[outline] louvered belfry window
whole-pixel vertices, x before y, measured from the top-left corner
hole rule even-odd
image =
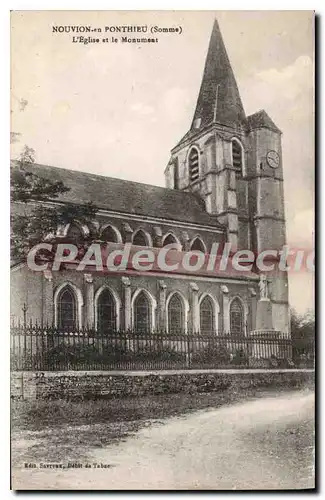
[[[189,166],[189,172],[190,182],[192,182],[196,181],[199,177],[199,154],[198,150],[194,147],[190,150],[188,162]]]
[[[233,140],[232,143],[232,148],[233,166],[241,172],[242,170],[242,149],[240,145],[237,141]]]

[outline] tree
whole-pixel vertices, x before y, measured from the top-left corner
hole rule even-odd
[[[292,308],[291,313],[291,333],[293,353],[293,361],[300,363],[307,363],[306,366],[313,366],[313,361],[315,354],[315,316],[313,311],[309,310],[303,315],[298,315],[296,311]]]
[[[293,338],[309,340],[314,340],[315,334],[315,315],[313,311],[309,310],[303,315],[299,315],[292,307],[291,312],[291,334]]]
[[[33,165],[35,161],[35,151],[25,145],[16,165],[11,170],[11,202],[15,204],[15,210],[12,210],[11,221],[11,248],[13,261],[21,261],[25,259],[29,250],[35,245],[52,235],[54,239],[58,226],[68,224],[76,220],[83,224],[89,223],[95,216],[97,209],[92,202],[84,205],[66,204],[53,204],[53,200],[57,199],[61,195],[71,190],[60,181],[53,181],[45,179],[33,172]]]

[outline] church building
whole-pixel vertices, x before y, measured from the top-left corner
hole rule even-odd
[[[82,204],[92,202],[98,207],[96,219],[86,226],[76,221],[68,226],[58,228],[57,239],[69,237],[78,240],[89,237],[94,240],[159,249],[171,243],[177,243],[181,251],[194,250],[209,254],[214,243],[222,245],[229,241],[233,250],[251,250],[256,254],[265,250],[280,250],[286,243],[281,142],[281,132],[264,110],[246,116],[235,78],[217,22],[215,21],[208,49],[202,81],[192,122],[190,128],[172,150],[170,160],[165,170],[166,188],[159,187],[77,171],[35,164],[32,171],[42,177],[63,182],[70,190],[59,198],[60,203]],[[248,335],[259,328],[257,315],[260,292],[258,272],[242,275],[212,273],[208,276],[197,273],[172,273],[155,271],[112,273],[82,272],[71,269],[56,271],[32,272],[24,262],[12,268],[11,315],[16,320],[23,320],[24,310],[28,320],[41,324],[55,324],[58,328],[89,327],[104,330],[161,330],[172,333],[177,331],[188,332]],[[268,294],[272,325],[270,330],[289,333],[288,293],[287,275],[283,272],[268,279]]]

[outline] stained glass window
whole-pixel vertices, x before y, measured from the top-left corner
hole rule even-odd
[[[174,294],[171,298],[168,305],[168,328],[170,333],[178,333],[184,330],[184,317],[183,304],[181,299],[178,294]]]
[[[134,319],[135,327],[136,331],[149,331],[151,326],[150,323],[150,308],[149,301],[145,293],[141,292],[136,298],[134,304]]]
[[[65,287],[60,293],[58,300],[58,326],[61,328],[65,328],[72,329],[76,327],[76,302],[75,295],[73,291],[70,287]]]
[[[118,242],[117,234],[111,226],[107,226],[103,231],[101,235],[101,240],[108,242]]]
[[[205,334],[209,334],[213,333],[215,329],[214,326],[214,322],[213,305],[211,300],[209,297],[205,297],[202,301],[200,305],[200,329],[201,333]]]
[[[139,246],[147,246],[147,242],[146,237],[143,231],[141,230],[139,230],[134,236],[133,240],[133,244]]]
[[[237,298],[232,301],[230,309],[230,326],[231,334],[239,335],[240,334],[244,334],[244,314],[243,307],[239,299],[238,300]]]
[[[109,290],[105,289],[100,295],[98,301],[98,329],[103,333],[111,331],[116,329],[116,307],[114,298]]]
[[[191,245],[191,250],[199,251],[204,252],[205,252],[205,249],[203,244],[200,238],[196,238]]]

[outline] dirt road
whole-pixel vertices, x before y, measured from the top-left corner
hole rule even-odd
[[[171,418],[144,428],[124,441],[93,453],[89,450],[89,468],[82,462],[82,468],[46,469],[35,468],[29,469],[23,467],[13,469],[13,489],[211,489],[224,490],[247,489],[293,489],[310,488],[314,487],[313,470],[313,438],[314,400],[312,393],[296,393],[266,398],[217,409],[200,411],[183,417]]]

